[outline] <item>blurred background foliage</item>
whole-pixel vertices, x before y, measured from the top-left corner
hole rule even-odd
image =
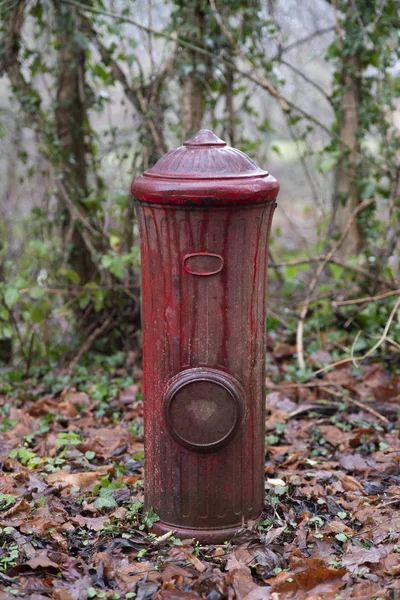
[[[399,6],[396,0],[15,0],[0,1],[0,171],[1,175],[0,264],[0,362],[5,376],[42,375],[55,368],[73,369],[97,361],[136,365],[141,354],[140,317],[140,263],[137,228],[129,187],[133,178],[203,126],[210,129],[251,156],[280,180],[281,190],[271,241],[268,330],[271,349],[278,339],[293,345],[293,363],[287,368],[287,379],[303,381],[329,362],[370,354],[395,370],[400,348],[399,296],[400,224],[400,117]]]

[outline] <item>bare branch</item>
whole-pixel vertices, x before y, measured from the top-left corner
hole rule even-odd
[[[285,66],[289,68],[298,75],[305,81],[316,89],[322,95],[333,109],[333,105],[331,99],[322,87],[316,82],[310,78],[297,68],[286,61],[282,59],[279,59],[280,63]]]
[[[136,109],[143,115],[155,145],[157,152],[160,157],[166,152],[166,147],[164,141],[161,137],[154,122],[149,113],[143,93],[140,87],[132,87],[129,83],[125,74],[117,62],[112,57],[109,51],[100,39],[99,35],[96,30],[92,27],[87,19],[85,19],[84,26],[85,31],[89,34],[99,51],[102,58],[105,63],[110,65],[114,78],[121,83],[126,96]],[[156,80],[151,81],[153,86],[158,85],[164,80],[166,75],[173,65],[174,59],[169,61],[163,71],[156,76]]]
[[[63,0],[68,4],[75,6],[81,10],[97,14],[103,15],[121,22],[126,22],[154,35],[177,43],[181,46],[192,50],[228,66],[229,68],[268,92],[278,100],[285,111],[289,112],[292,110],[296,111],[306,119],[321,129],[330,137],[336,140],[342,147],[347,148],[346,144],[341,140],[340,136],[323,123],[291,101],[286,98],[275,90],[264,76],[258,72],[254,73],[254,66],[248,58],[243,55],[243,59],[251,65],[252,71],[250,73],[234,65],[231,61],[220,56],[217,57],[213,52],[209,51],[204,48],[179,37],[159,31],[144,25],[133,19],[114,12],[87,6],[75,0]],[[359,153],[355,154],[361,157],[367,162],[371,163],[382,172],[386,174],[387,169],[375,163],[372,158],[363,156]],[[289,111],[285,108],[286,104],[289,108]]]
[[[332,306],[340,306],[351,305],[356,304],[367,303],[383,299],[395,295],[400,295],[400,289],[390,291],[372,296],[355,299],[351,300],[341,301],[336,301],[332,302]]]
[[[307,112],[274,90],[277,93],[271,92],[271,84],[259,73],[254,74],[254,65],[250,62],[252,69],[250,73],[232,64],[232,61],[216,55],[212,52],[204,48],[179,37],[162,32],[146,26],[133,19],[114,12],[87,6],[75,0],[63,0],[68,4],[75,6],[81,10],[97,14],[103,15],[121,22],[126,22],[154,35],[177,43],[181,46],[192,50],[226,65],[237,73],[241,75],[266,91],[280,101],[282,108],[286,105],[291,109],[297,112],[309,121],[324,131],[330,137],[336,140],[342,147],[347,148],[346,144],[341,140],[340,136],[323,123]],[[365,161],[373,164],[380,171],[386,174],[388,169],[375,163],[372,158],[363,156],[359,152],[355,155],[362,157]]]
[[[319,255],[311,258],[275,263],[270,263],[271,268],[279,268],[302,265],[314,262],[319,262],[324,261],[330,264],[334,264],[341,267],[346,270],[361,275],[366,278],[379,283],[388,287],[394,287],[392,283],[360,267],[342,262],[333,258],[327,259],[326,255]]]
[[[310,41],[316,37],[335,30],[335,26],[330,26],[316,31],[305,37],[293,42],[287,46],[279,49],[279,51],[274,58],[279,59],[282,54],[290,51],[293,49]]]
[[[241,57],[244,62],[249,65],[251,69],[255,71],[255,66],[247,56],[243,52],[239,45],[235,41],[230,31],[225,26],[221,16],[217,8],[214,0],[209,0],[210,7],[214,15],[215,19],[221,30],[224,34],[237,55]],[[280,95],[276,89],[261,72],[256,71],[257,76],[271,95],[277,98],[282,108],[286,112],[290,112],[290,107],[286,100]]]

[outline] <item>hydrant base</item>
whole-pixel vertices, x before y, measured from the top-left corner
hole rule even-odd
[[[160,521],[154,524],[151,531],[159,536],[172,531],[174,532],[174,537],[181,539],[188,539],[193,538],[200,542],[207,544],[221,544],[232,539],[238,532],[241,528],[241,526],[237,526],[223,529],[203,529],[187,528],[177,527]]]

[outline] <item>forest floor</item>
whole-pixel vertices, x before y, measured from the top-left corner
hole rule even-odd
[[[1,425],[0,459],[3,466],[0,489],[0,600],[18,598],[68,600],[136,598],[140,600],[223,600],[304,600],[333,599],[393,600],[400,598],[400,440],[399,436],[400,376],[390,376],[379,363],[369,363],[358,369],[349,364],[304,384],[285,381],[278,376],[295,350],[288,343],[274,346],[272,372],[277,383],[267,380],[267,399],[265,484],[266,494],[265,509],[260,523],[247,523],[231,542],[218,546],[204,546],[190,539],[182,542],[171,535],[156,537],[147,531],[157,517],[151,512],[143,514],[143,424],[141,383],[126,377],[129,370],[113,368],[106,376],[100,368],[89,376],[84,368],[74,377],[58,374],[40,381],[15,379],[0,397]]]

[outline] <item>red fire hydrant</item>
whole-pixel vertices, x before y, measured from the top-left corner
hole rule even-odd
[[[173,529],[178,537],[194,537],[203,542],[220,543],[232,537],[245,521],[258,518],[263,510],[264,496],[264,420],[267,268],[269,233],[279,185],[275,178],[259,168],[247,155],[229,146],[209,130],[201,130],[182,146],[169,152],[133,183],[132,193],[135,198],[141,238],[143,336],[144,340],[145,474],[145,508],[152,507],[161,519],[154,526],[155,533],[163,533]]]

